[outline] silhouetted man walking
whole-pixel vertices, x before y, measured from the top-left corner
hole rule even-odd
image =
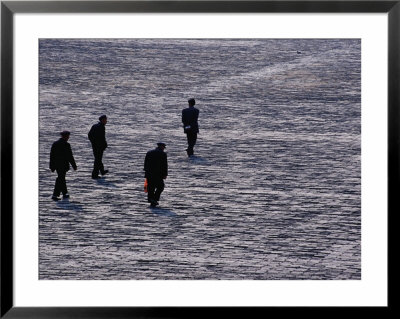
[[[163,143],[157,143],[157,148],[153,150],[148,151],[146,155],[144,165],[145,177],[147,178],[148,186],[148,201],[153,208],[160,203],[158,203],[161,194],[164,189],[164,183],[163,179],[166,179],[168,174],[168,170],[167,155],[164,151],[166,145]]]
[[[107,147],[107,144],[105,136],[105,126],[107,123],[107,119],[106,115],[99,116],[99,122],[92,126],[88,134],[88,137],[91,143],[93,151],[94,157],[94,167],[92,173],[92,178],[95,179],[101,178],[99,176],[99,171],[103,175],[107,174],[109,170],[105,170],[102,161],[104,151]]]
[[[75,162],[70,144],[67,142],[70,136],[70,132],[66,131],[60,132],[61,138],[52,144],[50,155],[50,169],[52,172],[57,171],[57,177],[53,193],[52,199],[56,201],[61,200],[57,197],[62,193],[64,198],[69,198],[66,183],[66,173],[70,168],[70,163],[75,171],[77,170],[77,166]]]
[[[186,150],[189,157],[194,154],[194,147],[196,143],[197,139],[197,135],[199,131],[198,121],[199,111],[198,109],[194,107],[195,103],[195,99],[192,98],[188,100],[189,107],[182,110],[182,121],[184,129],[184,133],[186,133],[187,137],[188,147]]]

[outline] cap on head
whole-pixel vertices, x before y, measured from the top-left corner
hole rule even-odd
[[[60,132],[60,135],[63,137],[71,135],[70,134],[70,132],[68,131],[64,131]]]
[[[195,99],[194,98],[190,98],[188,101],[189,105],[193,105],[194,107],[195,103]]]
[[[99,121],[102,121],[103,119],[107,119],[107,116],[106,115],[102,115],[99,117]]]
[[[158,145],[156,146],[160,147],[164,147],[165,149],[166,145],[166,144],[162,142],[160,142],[156,144]]]

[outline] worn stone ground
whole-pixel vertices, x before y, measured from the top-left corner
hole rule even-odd
[[[360,43],[355,40],[266,40],[243,41],[203,40],[192,41],[176,40],[41,40],[40,48],[39,269],[39,279],[334,279],[361,279],[360,126]],[[50,146],[62,129],[71,130],[70,142],[79,169],[67,173],[67,182],[71,198],[56,203],[50,199],[56,176],[48,168]],[[160,140],[166,142],[169,162],[169,176],[157,210],[149,208],[143,188],[143,164],[145,153]],[[105,152],[104,163],[111,173],[99,181],[90,179],[93,160],[87,133],[102,112],[108,114],[109,122],[106,128],[109,147]],[[181,127],[180,114],[191,96],[196,98],[200,114],[200,132],[194,158],[185,157],[186,139]]]

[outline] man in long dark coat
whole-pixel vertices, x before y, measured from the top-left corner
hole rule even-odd
[[[107,147],[107,142],[105,136],[105,126],[107,123],[107,115],[103,115],[99,117],[99,122],[92,126],[88,134],[88,137],[91,143],[93,151],[94,157],[94,165],[92,173],[92,178],[95,179],[101,178],[99,176],[99,171],[103,175],[107,174],[109,170],[105,170],[102,160],[104,151]]]
[[[182,121],[184,129],[184,133],[186,133],[187,137],[188,147],[186,151],[189,157],[194,154],[194,147],[196,143],[197,139],[197,135],[199,131],[198,120],[199,114],[199,110],[194,107],[195,103],[195,99],[192,98],[188,100],[189,107],[182,110]]]
[[[57,171],[57,177],[53,193],[52,199],[56,201],[61,200],[57,197],[62,193],[64,198],[69,198],[69,196],[66,184],[66,174],[70,167],[70,163],[74,170],[77,170],[77,166],[75,162],[70,144],[67,142],[70,136],[70,132],[66,131],[60,132],[61,138],[52,144],[50,155],[50,169],[52,172]]]
[[[159,204],[158,202],[165,185],[163,180],[167,178],[168,172],[167,154],[164,151],[166,145],[163,143],[157,143],[157,148],[153,150],[148,151],[146,155],[144,164],[145,178],[147,178],[148,186],[148,202],[154,207]]]

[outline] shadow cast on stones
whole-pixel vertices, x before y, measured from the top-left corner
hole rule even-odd
[[[103,178],[100,178],[96,180],[99,185],[112,188],[118,188],[117,185],[112,182],[108,181],[106,178],[102,177]]]
[[[80,205],[82,204],[72,202],[68,199],[64,199],[60,201],[59,201],[56,203],[59,208],[66,210],[68,210],[82,212],[84,211],[83,205]]]
[[[193,155],[189,157],[188,156],[188,160],[191,162],[195,164],[199,164],[206,165],[208,164],[208,160],[199,156]]]
[[[161,216],[170,217],[177,217],[178,215],[174,212],[168,209],[164,208],[157,207],[153,207],[149,206],[149,208],[153,214]]]

